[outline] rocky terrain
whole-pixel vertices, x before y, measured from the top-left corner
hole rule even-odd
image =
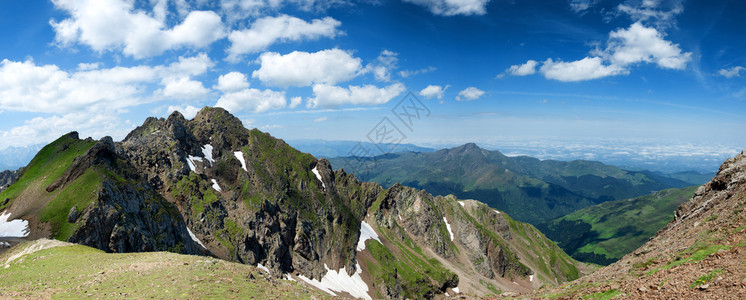
[[[619,297],[627,299],[742,299],[746,298],[746,212],[746,151],[724,162],[714,179],[698,189],[690,200],[684,203],[676,210],[674,219],[670,222],[645,244],[616,263],[600,269],[592,274],[558,288],[542,290],[534,293],[533,297],[564,298],[605,298]]]
[[[592,268],[572,259],[531,225],[515,221],[505,213],[473,200],[462,201],[452,196],[433,196],[425,191],[399,185],[385,189],[374,183],[365,183],[343,170],[333,170],[328,161],[300,152],[264,132],[246,129],[239,120],[221,108],[203,108],[192,121],[175,112],[166,119],[149,118],[122,141],[80,139],[75,132],[62,137],[41,150],[14,184],[0,194],[8,202],[0,205],[0,211],[28,222],[28,239],[46,237],[83,244],[109,252],[167,251],[190,254],[203,254],[262,268],[275,277],[303,281],[330,294],[366,298],[425,298],[463,293],[483,295],[530,291],[543,286],[554,286],[588,273]]]
[[[21,169],[13,171],[14,170],[7,170],[0,172],[0,192],[12,184],[16,181],[20,173],[22,172],[23,168],[21,168]]]

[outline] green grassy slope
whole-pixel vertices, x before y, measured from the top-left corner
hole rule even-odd
[[[182,255],[164,252],[109,254],[93,248],[77,245],[59,246],[38,251],[24,255],[11,261],[4,267],[11,256],[29,247],[38,247],[39,242],[30,242],[20,245],[0,256],[0,298],[65,298],[69,299],[90,297],[95,298],[147,298],[170,299],[184,298],[243,299],[256,298],[275,299],[279,298],[294,299],[324,298],[325,294],[295,282],[272,278],[263,271],[251,266],[198,256]]]
[[[583,261],[606,265],[615,261],[639,247],[667,223],[673,219],[673,213],[679,205],[689,199],[697,188],[696,186],[679,189],[670,189],[635,198],[608,202],[588,207],[563,217],[542,223],[537,227],[574,258]]]

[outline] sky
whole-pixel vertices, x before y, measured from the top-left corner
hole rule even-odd
[[[502,143],[557,144],[574,147],[593,144],[662,145],[656,149],[733,152],[745,148],[746,129],[746,1],[629,0],[625,1],[585,0],[548,1],[530,0],[385,0],[355,1],[333,0],[128,0],[0,1],[0,149],[47,143],[72,130],[97,138],[108,135],[120,140],[149,116],[166,117],[176,109],[190,119],[204,106],[221,106],[240,118],[247,128],[258,128],[282,139],[377,140],[386,129],[394,130],[394,141],[434,146],[474,142],[499,148]]]

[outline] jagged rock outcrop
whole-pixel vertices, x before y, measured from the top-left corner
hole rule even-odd
[[[1,192],[16,181],[22,172],[24,168],[21,168],[17,170],[7,170],[0,172],[0,192]],[[0,206],[4,200],[5,199],[0,199]]]

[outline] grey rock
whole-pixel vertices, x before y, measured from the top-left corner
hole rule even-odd
[[[76,222],[78,217],[78,213],[77,206],[73,206],[70,210],[68,215],[67,220],[70,223],[74,223]]]

